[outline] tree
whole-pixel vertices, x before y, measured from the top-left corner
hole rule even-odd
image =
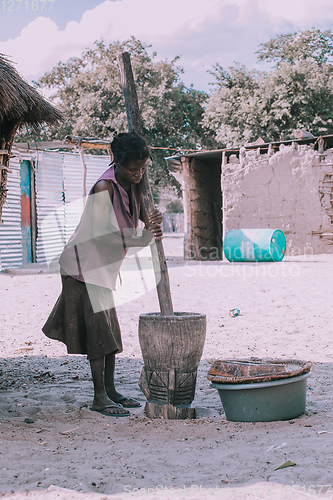
[[[203,123],[208,129],[214,132],[216,139],[221,146],[237,146],[254,141],[260,136],[267,142],[293,138],[293,130],[298,128],[310,131],[315,135],[333,134],[333,70],[329,62],[333,52],[333,35],[329,32],[322,33],[318,30],[309,30],[299,34],[281,35],[262,45],[258,52],[260,60],[275,61],[276,65],[271,72],[249,70],[240,64],[229,68],[228,72],[217,64],[212,73],[215,79],[215,87],[205,111]]]
[[[222,147],[227,146],[235,146],[248,142],[255,136],[257,137],[263,134],[264,130],[263,119],[265,104],[262,98],[263,92],[261,74],[255,70],[249,71],[243,65],[239,65],[229,68],[229,71],[225,71],[220,65],[216,65],[215,69],[212,73],[216,80],[216,84],[217,89],[211,96],[205,111],[203,123],[210,130],[214,132],[216,140]]]
[[[260,49],[256,53],[258,56],[258,61],[276,62],[277,67],[283,62],[295,64],[299,61],[304,61],[313,62],[319,65],[332,62],[333,58],[333,35],[330,30],[322,31],[314,28],[299,33],[295,32],[291,34],[281,34],[271,39],[267,42],[259,45]]]
[[[87,50],[79,57],[73,57],[65,63],[61,62],[36,83],[39,88],[53,91],[52,99],[65,116],[65,122],[60,129],[46,131],[52,138],[63,139],[65,135],[70,134],[110,139],[114,131],[127,131],[127,122],[117,57],[118,52],[126,50],[131,54],[131,59],[145,135],[150,145],[166,149],[153,150],[154,168],[150,171],[153,187],[177,183],[166,168],[163,157],[174,153],[173,148],[197,149],[210,144],[201,124],[203,113],[203,106],[208,97],[206,93],[185,87],[180,78],[183,69],[177,65],[177,57],[171,61],[154,61],[156,53],[150,57],[147,51],[147,45],[132,37],[124,42],[116,42],[106,46],[103,41],[95,42],[94,47]]]

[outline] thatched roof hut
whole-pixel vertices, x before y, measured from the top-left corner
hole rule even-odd
[[[30,125],[37,129],[41,123],[56,124],[62,120],[62,115],[57,109],[43,98],[36,90],[23,80],[11,63],[0,53],[0,219],[1,217],[2,209],[6,196],[7,173],[11,147],[14,139],[15,134],[19,127],[25,124]]]
[[[27,124],[35,127],[43,123],[53,124],[61,121],[62,117],[61,113],[52,105],[43,98],[37,91],[21,78],[16,70],[3,55],[0,55],[0,131],[2,136],[10,124]]]

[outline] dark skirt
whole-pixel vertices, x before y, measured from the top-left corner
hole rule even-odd
[[[68,354],[87,354],[87,359],[96,359],[112,353],[122,352],[121,334],[116,311],[114,304],[112,291],[106,288],[88,284],[77,280],[66,274],[62,274],[62,291],[42,330],[47,337],[63,342],[67,347]]]

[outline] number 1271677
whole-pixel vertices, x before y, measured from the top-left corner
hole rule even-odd
[[[17,12],[21,11],[32,12],[49,12],[52,8],[55,0],[1,0],[0,3],[2,12]]]

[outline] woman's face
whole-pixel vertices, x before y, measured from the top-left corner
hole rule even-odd
[[[120,174],[124,180],[133,184],[138,184],[141,180],[145,170],[148,160],[149,159],[140,160],[128,163],[126,166],[118,165],[117,168]]]

